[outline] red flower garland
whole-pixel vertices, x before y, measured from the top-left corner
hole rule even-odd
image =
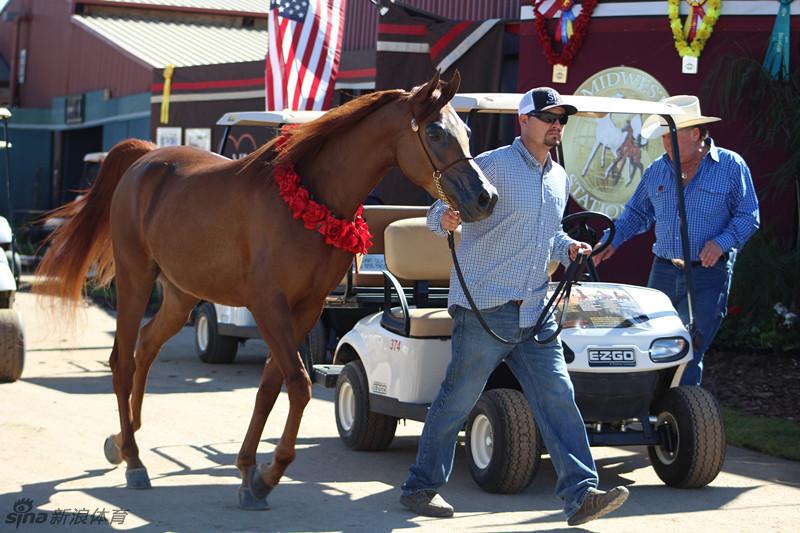
[[[291,165],[274,168],[274,176],[279,189],[279,193],[288,206],[294,218],[302,221],[305,228],[318,231],[325,239],[326,244],[348,251],[354,254],[366,254],[368,249],[372,245],[371,236],[368,226],[362,215],[363,206],[359,207],[353,221],[347,221],[339,219],[332,215],[327,207],[311,199],[308,191],[301,186],[299,176]]]
[[[535,22],[539,41],[548,60],[551,65],[560,64],[566,66],[570,66],[588,31],[589,22],[594,9],[597,4],[597,0],[583,0],[581,13],[576,19],[573,29],[573,34],[570,38],[560,54],[556,54],[553,49],[550,35],[547,30],[546,22],[545,18],[538,9],[543,0],[534,0],[534,8],[536,11]]]

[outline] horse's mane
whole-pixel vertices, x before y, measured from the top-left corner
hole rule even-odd
[[[373,93],[360,97],[327,112],[316,120],[287,129],[278,137],[266,143],[247,156],[243,160],[245,168],[257,162],[267,162],[274,166],[291,164],[309,157],[313,157],[325,142],[339,133],[348,129],[365,117],[385,105],[410,94],[406,91],[398,90],[387,90]],[[283,139],[280,151],[274,150],[276,144],[281,137]]]

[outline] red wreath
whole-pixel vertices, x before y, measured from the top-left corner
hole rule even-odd
[[[570,38],[560,54],[556,54],[553,49],[551,38],[548,32],[546,22],[546,17],[537,9],[543,0],[534,0],[534,8],[536,12],[535,21],[538,39],[548,60],[551,65],[560,64],[566,66],[570,66],[573,59],[582,44],[585,37],[588,32],[588,27],[591,16],[597,4],[597,0],[583,0],[581,14],[576,18],[573,30],[573,34]]]
[[[368,249],[372,245],[371,236],[368,226],[362,215],[363,206],[359,207],[353,221],[347,221],[339,219],[332,215],[327,207],[310,198],[309,192],[300,185],[300,179],[292,165],[277,167],[274,171],[274,176],[279,189],[279,193],[291,211],[294,219],[301,220],[305,228],[318,231],[324,238],[326,244],[357,254],[366,254]]]

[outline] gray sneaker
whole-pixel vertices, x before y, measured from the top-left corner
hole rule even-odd
[[[574,526],[579,525],[601,517],[617,509],[625,502],[629,495],[628,489],[622,486],[618,486],[606,492],[598,490],[594,488],[589,488],[581,506],[568,520],[568,526]]]
[[[401,496],[400,500],[401,504],[416,514],[433,517],[452,517],[454,512],[453,507],[449,504],[434,490],[421,490],[410,494]]]

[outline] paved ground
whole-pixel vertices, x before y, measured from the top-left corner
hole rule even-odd
[[[610,532],[797,531],[800,523],[800,464],[730,447],[723,473],[708,487],[699,491],[666,488],[655,476],[643,449],[594,448],[603,487],[624,484],[632,490],[629,503],[611,516],[579,528],[567,528],[553,492],[554,474],[547,460],[533,484],[523,494],[502,496],[483,493],[472,481],[461,449],[457,455],[453,478],[443,494],[458,509],[454,519],[440,520],[412,516],[398,504],[398,487],[414,457],[421,423],[402,424],[390,449],[375,454],[348,451],[339,440],[333,418],[332,392],[316,387],[301,427],[298,454],[283,483],[270,496],[271,511],[245,512],[236,509],[237,471],[233,464],[249,418],[263,356],[263,345],[248,343],[233,366],[205,366],[195,357],[191,330],[186,328],[165,346],[152,371],[144,408],[144,426],[136,436],[155,488],[146,492],[124,489],[124,470],[107,464],[101,451],[104,438],[119,428],[107,360],[113,338],[114,318],[96,307],[85,307],[74,334],[57,327],[64,318],[48,315],[35,297],[21,292],[16,306],[26,322],[27,358],[23,379],[0,387],[0,531],[89,531],[112,528],[148,531],[315,531],[378,532],[397,530],[444,531],[605,531]],[[261,460],[267,460],[281,431],[289,403],[283,394],[268,424],[259,449]],[[108,523],[91,525],[91,514],[104,511]]]

